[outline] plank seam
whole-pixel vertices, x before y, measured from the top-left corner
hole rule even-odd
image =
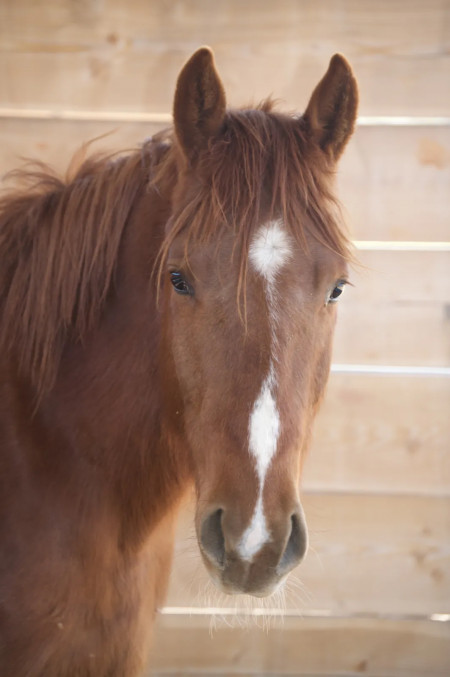
[[[450,241],[398,241],[394,240],[386,241],[360,240],[353,240],[352,243],[359,251],[388,251],[411,252],[450,252]]]
[[[450,614],[446,613],[416,614],[408,614],[364,612],[358,612],[338,613],[334,611],[325,609],[310,610],[270,608],[258,607],[252,609],[225,607],[177,607],[165,606],[158,610],[159,614],[166,616],[188,617],[195,616],[235,616],[237,611],[241,616],[263,617],[272,616],[285,618],[339,620],[387,620],[397,622],[405,621],[440,623],[450,623]]]
[[[442,377],[446,378],[450,377],[450,367],[438,366],[386,365],[358,364],[349,364],[333,363],[331,366],[331,373],[348,374],[375,375],[390,376],[434,377]]]
[[[43,120],[93,121],[114,122],[150,122],[158,124],[170,124],[172,120],[172,114],[165,112],[115,111],[76,110],[68,109],[57,110],[53,109],[30,109],[10,107],[0,108],[0,118],[38,119]],[[450,117],[440,116],[360,116],[357,120],[357,125],[363,127],[450,127]]]

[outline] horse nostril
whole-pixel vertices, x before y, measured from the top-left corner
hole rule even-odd
[[[305,521],[301,512],[292,513],[291,520],[291,532],[284,552],[279,563],[278,568],[281,573],[286,573],[296,566],[303,558],[306,554],[308,543],[307,531]]]
[[[200,538],[201,547],[204,553],[216,566],[223,567],[225,560],[225,542],[221,523],[223,510],[219,509],[208,516],[202,523]]]

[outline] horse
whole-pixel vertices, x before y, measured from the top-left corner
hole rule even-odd
[[[196,499],[195,527],[200,553],[211,578],[221,591],[263,597],[277,591],[308,550],[308,534],[299,494],[299,481],[313,420],[323,396],[328,375],[337,302],[347,282],[352,249],[343,228],[333,185],[337,163],[355,127],[358,94],[352,69],[342,55],[334,55],[302,115],[280,112],[270,98],[253,108],[229,109],[211,49],[204,47],[195,52],[180,71],[175,90],[172,127],[145,141],[138,149],[115,155],[88,154],[69,176],[61,178],[42,165],[24,168],[20,182],[3,195],[0,207],[0,674],[17,677],[136,677],[145,668],[156,610],[164,603],[171,562],[175,519],[185,492],[194,486]]]

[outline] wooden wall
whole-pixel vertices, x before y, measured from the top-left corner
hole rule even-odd
[[[318,421],[303,484],[304,503],[311,531],[311,552],[291,582],[284,625],[269,611],[274,627],[268,635],[254,626],[244,631],[223,626],[209,637],[210,607],[222,608],[211,615],[220,626],[219,615],[229,622],[234,600],[201,594],[208,585],[195,551],[189,508],[182,514],[176,548],[176,561],[167,607],[158,624],[151,674],[350,674],[438,676],[450,674],[450,475],[450,208],[450,0],[171,0],[1,0],[0,5],[0,174],[18,165],[20,156],[38,157],[63,170],[73,152],[83,141],[115,130],[96,144],[107,148],[131,147],[168,123],[175,80],[182,63],[198,45],[211,44],[232,106],[258,100],[271,93],[287,107],[302,110],[334,51],[343,52],[353,65],[361,93],[360,125],[340,167],[339,187],[353,238],[361,243],[361,264],[351,275],[356,286],[347,290],[340,312],[328,397]],[[257,608],[251,617],[264,623]]]

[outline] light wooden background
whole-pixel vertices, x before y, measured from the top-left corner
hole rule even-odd
[[[364,266],[353,273],[354,289],[347,290],[340,312],[328,397],[316,425],[314,441],[303,483],[304,503],[310,527],[312,549],[305,564],[298,569],[288,592],[285,622],[269,611],[273,627],[268,634],[254,624],[245,629],[227,627],[229,600],[202,591],[209,588],[195,549],[189,507],[182,515],[177,542],[175,567],[167,607],[158,622],[151,674],[223,674],[317,675],[358,674],[430,677],[450,674],[450,215],[450,0],[34,0],[0,0],[0,174],[20,164],[19,156],[38,157],[62,169],[82,141],[116,130],[96,145],[105,148],[131,147],[167,123],[176,76],[185,59],[201,44],[211,44],[232,106],[258,100],[272,93],[289,109],[302,110],[334,51],[345,54],[354,67],[361,93],[360,125],[340,167],[339,185],[353,238],[361,243],[360,259]],[[251,618],[262,626],[266,621],[256,607]],[[211,606],[217,629],[210,637]]]

